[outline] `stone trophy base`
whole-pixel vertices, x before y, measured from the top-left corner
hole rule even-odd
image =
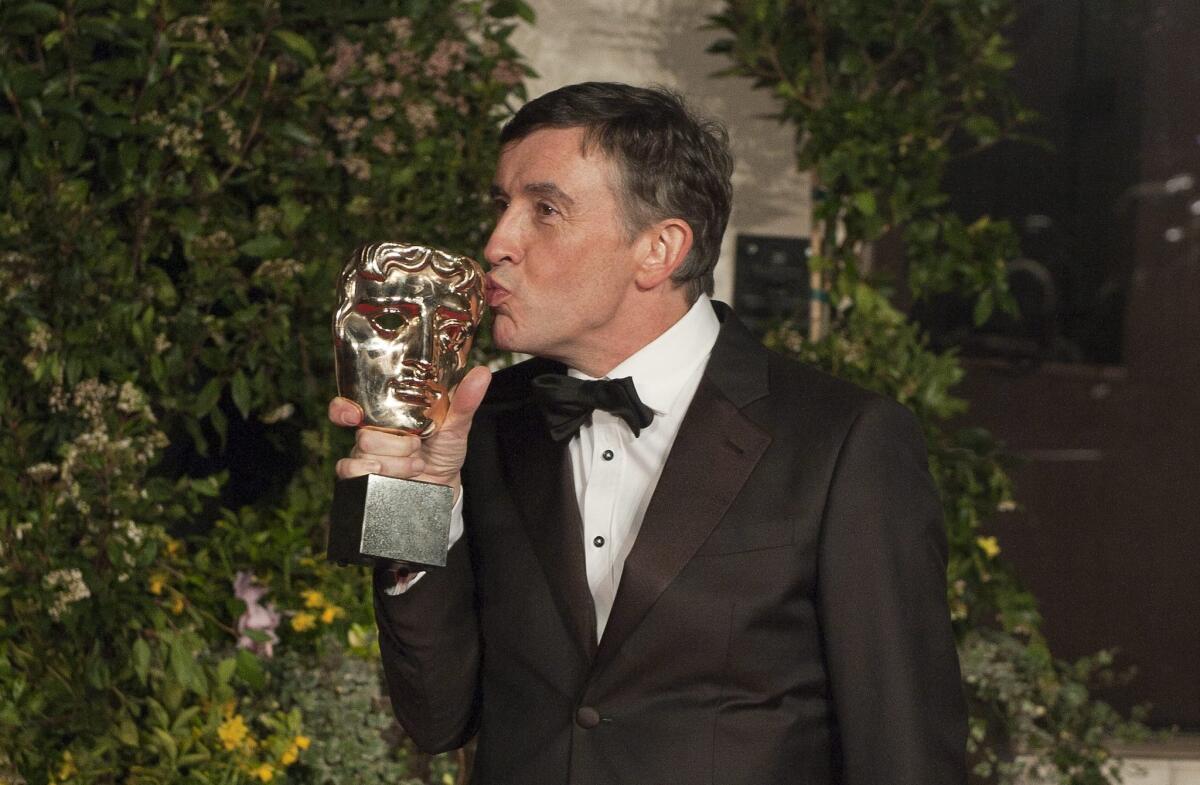
[[[453,492],[449,486],[370,474],[336,481],[331,513],[327,558],[341,565],[356,564],[368,565],[387,564],[409,565],[423,569],[445,566],[447,554]]]

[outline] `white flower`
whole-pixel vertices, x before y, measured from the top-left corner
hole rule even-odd
[[[264,414],[260,417],[261,421],[266,424],[273,424],[288,419],[294,412],[295,408],[292,403],[285,403]]]
[[[122,384],[119,393],[116,408],[123,413],[134,413],[140,411],[146,407],[146,400],[145,395],[131,382],[127,381]]]
[[[58,472],[58,466],[48,462],[41,462],[31,466],[26,469],[26,474],[34,480],[40,482],[48,480],[54,477]]]
[[[128,520],[118,521],[115,528],[123,532],[128,541],[135,546],[139,545],[143,542],[145,535],[145,530],[133,521],[134,520]]]
[[[59,619],[68,606],[73,603],[91,596],[91,592],[83,579],[81,571],[76,568],[56,570],[44,576],[43,583],[46,588],[56,592],[56,597],[48,612],[55,620]]]

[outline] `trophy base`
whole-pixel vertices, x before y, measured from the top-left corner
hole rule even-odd
[[[339,564],[385,565],[390,564],[426,569],[446,566],[453,491],[449,486],[369,474],[349,479],[336,480],[330,518],[327,558]]]

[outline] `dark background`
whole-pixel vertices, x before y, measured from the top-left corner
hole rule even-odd
[[[945,312],[930,318],[937,340],[972,355],[962,392],[972,403],[965,421],[990,428],[1021,461],[1013,473],[1022,510],[999,517],[994,527],[1006,556],[1041,602],[1047,636],[1056,655],[1069,658],[1116,646],[1119,664],[1138,668],[1132,683],[1102,693],[1121,707],[1150,702],[1152,724],[1200,731],[1200,440],[1200,2],[1194,0],[1020,0],[1020,18],[1010,33],[1018,59],[1013,82],[1025,103],[1043,115],[1033,132],[1052,144],[1052,150],[1011,142],[956,166],[948,184],[964,217],[983,212],[1010,219],[1021,229],[1023,253],[1032,261],[1014,280],[1029,318],[1021,329],[1001,323],[967,335]]]

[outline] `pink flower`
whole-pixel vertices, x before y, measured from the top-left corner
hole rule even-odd
[[[337,84],[344,80],[349,74],[352,68],[359,63],[362,57],[363,47],[361,43],[354,44],[339,36],[331,50],[335,61],[326,71],[326,75],[330,83]]]
[[[235,596],[246,604],[246,611],[239,617],[236,627],[239,634],[237,646],[268,657],[273,656],[273,646],[280,641],[275,631],[281,620],[281,614],[276,611],[274,604],[264,605],[260,604],[260,599],[268,592],[267,588],[258,584],[253,574],[245,571],[239,571],[233,583]],[[252,630],[266,636],[264,641],[256,640],[247,633]]]
[[[467,49],[465,42],[446,39],[439,42],[425,64],[425,71],[426,75],[435,79],[441,79],[460,66],[465,60]]]
[[[506,87],[511,87],[520,83],[524,79],[524,74],[519,65],[512,61],[502,60],[497,63],[491,72],[490,77],[492,80]]]

